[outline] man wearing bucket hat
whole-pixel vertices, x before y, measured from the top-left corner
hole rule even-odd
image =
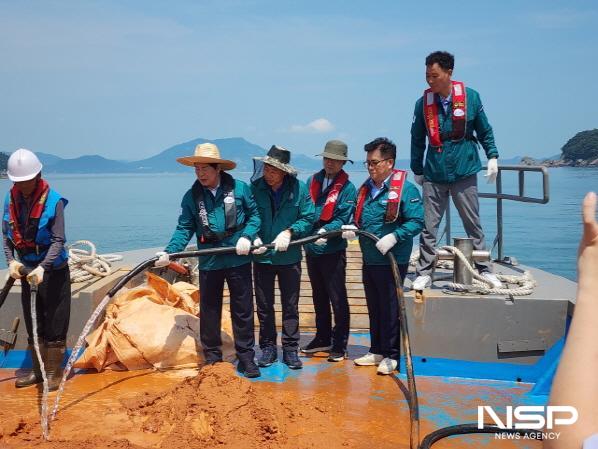
[[[312,294],[315,312],[316,334],[313,340],[301,349],[306,354],[322,351],[329,351],[328,360],[332,362],[341,361],[345,358],[350,326],[350,314],[346,286],[346,241],[339,236],[331,239],[319,239],[314,243],[305,245],[307,267],[312,289]],[[339,140],[331,140],[325,144],[324,152],[318,155],[323,157],[323,169],[309,178],[307,182],[311,198],[315,205],[315,220],[312,231],[320,234],[328,231],[337,230],[350,222],[355,207],[356,188],[349,180],[349,175],[342,169],[347,161],[354,163],[347,158],[348,149],[346,144]],[[332,328],[331,306],[334,313],[335,326]]]
[[[257,363],[263,367],[269,366],[277,360],[277,334],[275,324],[274,297],[275,278],[278,277],[282,309],[282,332],[283,362],[292,369],[299,369],[303,366],[297,354],[300,334],[298,306],[301,271],[301,247],[296,245],[288,247],[291,239],[301,238],[310,234],[314,218],[314,206],[309,196],[307,186],[296,178],[296,171],[290,164],[290,151],[278,146],[272,146],[265,157],[254,158],[254,172],[251,185],[260,214],[262,225],[259,232],[259,238],[254,242],[254,246],[271,243],[275,245],[275,249],[266,251],[262,246],[254,251],[254,272],[257,312],[260,324],[259,345],[263,353]]]
[[[254,340],[254,317],[250,251],[251,241],[256,237],[260,224],[260,218],[251,190],[247,184],[234,178],[225,171],[235,169],[235,162],[221,158],[218,147],[212,143],[197,144],[194,155],[177,159],[178,163],[195,168],[196,181],[183,197],[177,227],[165,250],[156,254],[159,258],[155,266],[165,266],[169,264],[168,254],[183,251],[195,233],[197,237],[197,248],[202,249],[236,246],[236,254],[204,256],[199,257],[200,314],[200,337],[206,363],[211,364],[222,361],[221,320],[223,286],[226,279],[230,294],[230,307],[235,345],[238,361],[238,370],[248,378],[260,377],[259,369],[255,363]]]
[[[390,263],[386,255],[389,251],[397,262],[402,282],[407,272],[413,243],[413,237],[419,233],[423,227],[424,216],[421,198],[417,189],[412,183],[406,180],[407,171],[395,169],[396,145],[388,139],[381,137],[363,146],[368,155],[365,164],[370,176],[358,191],[354,218],[355,226],[347,225],[343,234],[343,238],[355,238],[355,229],[360,228],[380,238],[376,243],[368,238],[360,236],[359,241],[363,258],[362,274],[370,324],[371,347],[367,354],[353,361],[358,366],[378,366],[377,370],[379,374],[389,375],[397,368],[400,354],[400,327],[396,286]]]
[[[64,246],[65,242],[64,209],[68,201],[51,188],[41,176],[42,164],[34,153],[26,149],[19,149],[9,156],[7,167],[7,175],[14,185],[5,197],[2,227],[4,249],[9,268],[9,275],[15,279],[21,279],[21,299],[28,336],[29,349],[32,355],[33,371],[27,376],[16,379],[15,387],[24,387],[43,382],[39,361],[33,349],[33,326],[31,312],[31,285],[37,285],[36,309],[38,338],[40,343],[40,351],[51,391],[58,389],[62,376],[62,365],[70,316],[71,298],[70,274],[68,264],[68,256]],[[27,276],[22,276],[19,270],[24,267],[31,270]]]

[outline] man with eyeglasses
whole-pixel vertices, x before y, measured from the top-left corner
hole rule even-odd
[[[474,250],[485,250],[485,240],[480,221],[477,182],[477,174],[482,168],[478,150],[478,143],[482,145],[488,159],[488,170],[486,176],[489,183],[493,183],[498,173],[498,154],[492,129],[485,114],[479,93],[460,82],[451,80],[454,64],[454,57],[451,53],[436,51],[426,58],[426,81],[430,87],[416,103],[411,131],[411,168],[415,176],[415,181],[422,186],[425,212],[425,227],[420,236],[420,255],[416,269],[417,277],[411,286],[415,290],[422,290],[431,284],[436,261],[436,239],[438,228],[448,205],[450,195],[461,218],[467,235],[473,239]],[[492,272],[490,263],[476,262],[477,270],[496,288],[501,288],[502,284]],[[429,144],[426,153],[426,136]],[[425,167],[423,161],[425,151],[426,155]]]
[[[370,334],[371,344],[369,353],[353,361],[357,366],[378,366],[377,370],[378,374],[391,374],[397,368],[400,355],[400,324],[398,316],[398,301],[395,282],[390,264],[386,254],[390,251],[398,265],[402,283],[407,273],[414,238],[423,228],[424,214],[420,195],[415,185],[406,180],[407,171],[394,169],[396,154],[396,145],[387,138],[377,138],[363,147],[367,153],[366,167],[370,176],[358,191],[353,225],[343,226],[343,238],[350,239],[355,238],[355,229],[362,229],[379,237],[378,243],[374,243],[371,239],[360,236],[359,241],[363,259],[362,273],[370,324]]]

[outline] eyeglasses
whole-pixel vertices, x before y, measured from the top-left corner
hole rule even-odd
[[[370,166],[375,167],[383,161],[392,160],[392,158],[385,158],[387,159],[378,160],[374,160],[364,161],[363,164],[367,169]]]

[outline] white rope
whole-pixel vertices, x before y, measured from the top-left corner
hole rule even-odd
[[[67,246],[69,259],[68,262],[70,270],[71,283],[87,281],[96,277],[104,277],[108,275],[112,272],[111,267],[111,263],[122,260],[123,256],[115,254],[106,254],[100,255],[96,253],[96,247],[92,242],[85,240],[79,240]],[[75,247],[77,246],[85,246],[89,246],[89,250]]]
[[[440,249],[445,249],[461,260],[466,268],[473,275],[473,285],[469,285],[454,283],[450,283],[446,286],[453,290],[460,291],[483,294],[489,294],[515,296],[523,296],[532,294],[536,285],[537,285],[530,272],[526,271],[521,276],[513,275],[506,275],[496,274],[496,276],[502,283],[519,285],[519,288],[494,288],[489,280],[480,275],[473,267],[461,251],[455,247],[451,246],[444,246]]]

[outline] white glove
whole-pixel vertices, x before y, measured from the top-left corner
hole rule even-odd
[[[19,271],[24,265],[16,260],[12,260],[9,265],[9,276],[15,279],[20,279],[22,276]]]
[[[394,233],[389,233],[381,238],[376,244],[377,249],[380,251],[382,255],[386,255],[387,252],[397,243],[397,239]]]
[[[341,226],[341,230],[343,230],[342,234],[342,238],[348,240],[352,240],[356,239],[356,234],[354,231],[358,229],[355,225],[345,225]]]
[[[416,182],[418,185],[423,186],[424,178],[425,180],[424,175],[419,175],[415,174],[414,177],[415,182]]]
[[[27,281],[32,285],[38,286],[43,280],[44,272],[44,268],[38,265],[36,268],[27,275]]]
[[[257,236],[253,243],[253,247],[258,247],[252,251],[253,254],[258,255],[264,254],[267,250],[266,246],[262,246],[263,244],[262,240],[258,237]]]
[[[244,237],[240,237],[237,242],[236,245],[236,254],[240,256],[244,256],[249,255],[251,245],[251,241],[248,238]]]
[[[487,172],[485,176],[487,179],[487,183],[490,184],[495,183],[498,172],[498,162],[496,158],[488,159],[488,163]]]
[[[274,240],[273,242],[275,246],[274,249],[278,252],[283,252],[287,251],[289,244],[291,240],[291,232],[287,229],[278,234],[278,235]]]
[[[315,245],[321,246],[326,245],[327,241],[327,239],[325,238],[320,238],[315,241]],[[327,231],[323,228],[321,228],[317,231],[317,235],[319,235],[324,233]]]
[[[154,265],[156,268],[160,268],[168,266],[170,262],[169,254],[163,251],[158,251],[160,252],[156,252],[155,256],[159,259],[155,261]]]

